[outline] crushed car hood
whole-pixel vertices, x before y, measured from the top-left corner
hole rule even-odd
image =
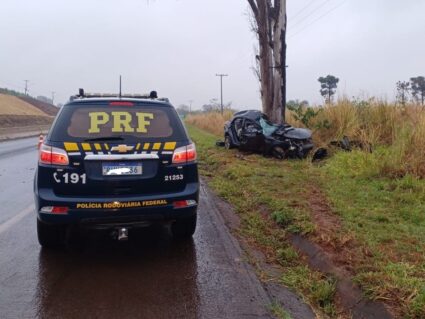
[[[312,133],[310,130],[302,128],[292,128],[284,133],[284,134],[287,138],[296,139],[308,139],[312,137]]]

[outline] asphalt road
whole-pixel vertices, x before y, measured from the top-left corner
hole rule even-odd
[[[218,210],[205,187],[202,188],[199,212],[199,226],[193,240],[189,242],[174,242],[166,229],[146,229],[130,237],[130,241],[123,243],[116,242],[99,233],[86,238],[83,245],[62,251],[49,251],[41,249],[36,238],[36,216],[34,211],[32,185],[37,158],[36,144],[37,138],[0,142],[0,318],[197,318],[270,318],[267,309],[271,302],[250,267],[246,264],[238,243],[229,233]]]

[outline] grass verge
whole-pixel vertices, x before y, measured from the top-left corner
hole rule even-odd
[[[309,161],[280,161],[255,155],[242,155],[236,151],[228,151],[214,146],[217,137],[190,125],[189,131],[198,148],[200,171],[217,194],[232,204],[241,219],[240,235],[264,252],[269,262],[281,265],[282,272],[280,281],[300,294],[324,316],[337,317],[338,311],[335,300],[335,279],[306,267],[306,260],[295,251],[288,240],[290,233],[303,234],[335,254],[337,261],[350,271],[369,298],[384,301],[397,317],[416,318],[425,318],[425,264],[424,260],[425,220],[425,182],[408,175],[398,180],[374,176],[374,163],[379,163],[379,151],[369,155],[362,152],[338,153],[321,166],[313,166]],[[318,204],[311,202],[311,198],[320,196],[339,221],[329,233],[322,232],[322,227],[326,228],[326,222],[318,221],[312,212]]]

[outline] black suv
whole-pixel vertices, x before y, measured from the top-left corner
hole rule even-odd
[[[87,96],[81,89],[80,94],[71,98],[71,101],[62,107],[39,151],[39,160],[34,182],[35,203],[38,214],[37,222],[38,238],[41,245],[47,247],[57,246],[63,243],[68,229],[72,226],[88,229],[102,229],[110,231],[119,239],[127,239],[129,228],[148,226],[154,223],[171,224],[171,231],[174,237],[192,237],[196,227],[199,186],[196,150],[173,106],[166,100],[157,99],[155,94],[150,96],[116,97]]]

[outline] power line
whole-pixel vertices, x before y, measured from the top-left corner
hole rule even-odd
[[[347,2],[347,0],[344,0],[339,4],[323,14],[316,19],[310,23],[306,25],[301,29],[297,32],[293,34],[292,34],[288,37],[289,39],[294,37],[295,36],[299,34],[310,26],[314,24],[337,9]]]
[[[318,10],[322,9],[324,5],[333,0],[327,0],[317,7],[306,16],[299,21],[294,23],[294,25],[292,25],[292,29],[293,28],[301,24],[305,21],[311,16],[315,14]]]
[[[294,19],[307,9],[307,8],[313,4],[316,0],[311,0],[309,3],[296,13],[295,12],[294,16],[291,17],[291,19]]]

